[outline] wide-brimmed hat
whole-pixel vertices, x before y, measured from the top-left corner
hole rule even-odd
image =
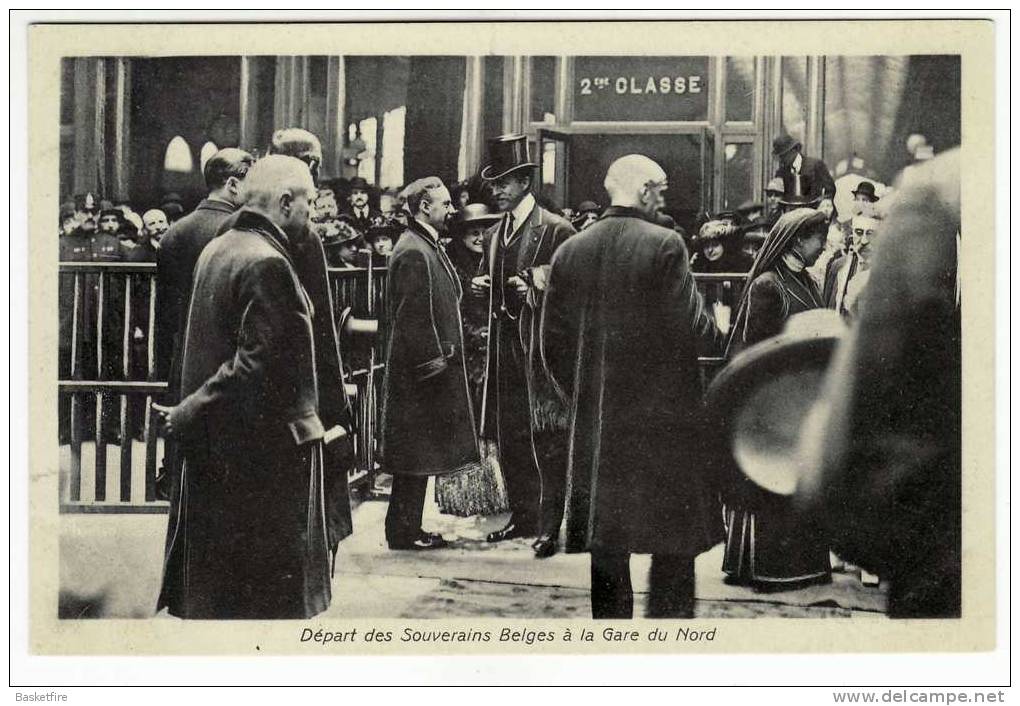
[[[365,236],[366,241],[370,243],[380,238],[385,237],[395,240],[403,230],[403,226],[399,222],[389,219],[381,218],[373,221],[368,227]]]
[[[489,140],[489,153],[490,163],[481,170],[481,177],[488,181],[496,180],[516,170],[537,168],[538,164],[531,161],[527,136],[520,134],[507,134]]]
[[[866,180],[862,180],[855,189],[850,192],[853,196],[864,195],[871,203],[880,200],[876,194],[875,184],[873,182]]]
[[[358,241],[362,238],[362,234],[350,223],[339,218],[332,221],[338,230],[338,234],[323,239],[323,245],[326,247],[336,247],[344,244]]]
[[[818,309],[791,316],[780,335],[766,339],[739,353],[713,380],[706,394],[709,420],[723,432],[718,438],[726,440],[726,452],[729,462],[720,467],[720,479],[728,495],[745,495],[751,500],[792,496],[798,484],[799,466],[796,462],[801,424],[822,392],[825,372],[832,355],[847,330],[838,314],[829,309]]]
[[[358,176],[351,179],[348,185],[348,191],[359,190],[368,192],[370,187],[369,183],[363,178]]]
[[[487,205],[480,203],[468,203],[454,220],[452,224],[456,230],[464,230],[469,226],[478,225],[489,226],[498,222],[501,217],[499,214],[493,214],[489,209]]]
[[[793,150],[801,147],[801,143],[787,133],[782,133],[773,140],[773,146],[772,150],[774,156],[779,157]]]
[[[707,222],[702,225],[694,239],[696,243],[701,244],[709,241],[718,240],[735,234],[739,231],[735,226],[722,220],[715,219]]]

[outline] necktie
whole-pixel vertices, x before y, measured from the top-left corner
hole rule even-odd
[[[507,212],[505,220],[505,227],[503,237],[504,244],[508,244],[513,232],[513,227],[514,217],[512,212]]]

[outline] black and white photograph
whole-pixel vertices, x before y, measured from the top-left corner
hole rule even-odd
[[[46,57],[31,68],[51,80],[44,138],[54,149],[33,199],[36,260],[52,293],[29,323],[53,334],[33,356],[47,359],[45,437],[28,477],[33,507],[46,507],[46,624],[66,637],[111,628],[143,631],[141,653],[249,652],[230,641],[256,625],[275,632],[258,650],[328,654],[407,647],[413,651],[554,649],[649,650],[784,651],[760,630],[769,625],[801,635],[790,650],[904,651],[929,627],[959,651],[994,648],[995,606],[967,587],[994,592],[994,527],[965,519],[992,509],[995,480],[991,356],[972,321],[992,322],[991,262],[962,261],[995,248],[994,232],[963,217],[987,197],[971,185],[974,156],[992,153],[992,136],[972,102],[992,95],[973,71],[991,24],[964,20],[904,27],[904,43],[832,39],[842,22],[734,24],[731,42],[726,21],[698,29],[685,23],[340,24],[239,27],[263,44],[226,25],[120,26],[84,52],[59,24],[31,28]],[[99,653],[124,652],[114,634]],[[223,640],[199,650],[199,632]],[[990,397],[965,405],[969,389]]]

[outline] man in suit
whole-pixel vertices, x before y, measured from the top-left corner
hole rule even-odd
[[[377,220],[381,218],[381,212],[370,207],[369,200],[370,187],[367,181],[360,177],[355,177],[350,182],[350,193],[348,201],[348,208],[343,212],[348,216],[355,227],[362,235],[366,235],[370,226]]]
[[[780,163],[774,175],[783,180],[784,200],[799,206],[817,203],[824,199],[832,199],[836,192],[834,181],[828,168],[822,160],[803,155],[802,145],[789,134],[783,133],[773,140],[773,154]]]
[[[562,522],[566,471],[566,409],[547,376],[538,355],[538,328],[550,262],[556,249],[575,232],[568,221],[540,207],[531,192],[537,163],[531,162],[525,135],[506,135],[490,140],[491,163],[482,170],[481,176],[493,185],[494,200],[503,217],[488,233],[479,275],[472,282],[472,291],[481,297],[488,293],[490,326],[481,426],[481,437],[497,441],[512,514],[506,526],[487,535],[490,542],[539,535],[532,546],[538,558],[549,557],[557,551],[559,530]]]
[[[437,177],[426,177],[409,185],[407,205],[413,218],[394,250],[387,282],[387,307],[391,333],[387,349],[383,401],[383,456],[386,470],[393,474],[393,485],[385,523],[385,534],[390,550],[429,550],[447,545],[440,535],[423,531],[421,522],[428,477],[479,467],[479,451],[465,369],[463,333],[459,311],[461,288],[455,269],[439,242],[440,234],[446,231],[447,220],[455,211],[449,191]]]
[[[306,225],[315,189],[306,166],[292,157],[270,155],[255,163],[248,178],[245,206],[229,231],[213,239],[199,256],[185,335],[180,404],[159,408],[168,436],[178,438],[184,462],[174,481],[165,552],[164,573],[157,609],[167,607],[173,616],[195,619],[296,619],[312,617],[327,608],[331,599],[327,532],[323,499],[324,446],[336,433],[320,421],[311,305],[294,266],[293,249],[302,238],[313,237]]]
[[[168,380],[168,391],[163,403],[171,405],[180,400],[180,374],[183,361],[183,339],[191,297],[194,269],[200,255],[208,243],[216,236],[224,222],[243,201],[242,183],[249,168],[254,162],[254,157],[246,151],[235,148],[224,148],[208,159],[202,171],[209,193],[193,212],[175,222],[161,239],[157,264],[157,312],[155,326],[156,355],[155,366],[156,378]],[[157,482],[157,494],[165,498],[169,490],[170,477],[179,467],[176,444],[169,439],[164,450],[164,466]]]
[[[610,165],[605,182],[612,206],[581,236],[568,240],[555,254],[548,280],[541,330],[543,360],[572,409],[569,452],[570,495],[567,504],[567,552],[591,552],[592,613],[595,618],[632,618],[633,606],[629,566],[630,553],[651,553],[647,616],[689,618],[694,616],[694,558],[722,538],[709,470],[700,451],[705,433],[698,359],[699,343],[711,343],[719,336],[713,320],[707,313],[688,264],[687,251],[679,234],[652,223],[668,185],[662,168],[643,155],[627,155]]]

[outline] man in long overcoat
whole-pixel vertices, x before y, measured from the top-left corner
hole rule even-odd
[[[164,403],[172,405],[180,401],[180,378],[183,355],[183,342],[192,290],[194,269],[200,255],[208,243],[216,236],[224,222],[243,201],[242,180],[255,159],[248,152],[235,148],[225,148],[212,155],[206,162],[203,173],[209,193],[193,212],[175,222],[161,239],[157,258],[156,295],[157,313],[155,323],[155,374],[157,379],[169,381]],[[165,445],[163,471],[157,482],[160,495],[167,495],[174,475],[179,471],[179,457],[176,443],[169,439]]]
[[[393,474],[393,486],[385,526],[386,538],[390,549],[432,549],[446,545],[441,536],[421,529],[422,514],[428,476],[478,468],[480,459],[464,359],[464,345],[459,306],[463,292],[454,267],[439,243],[439,234],[454,209],[449,191],[437,177],[429,177],[416,181],[407,188],[407,204],[413,219],[393,250],[387,282],[387,303],[391,332],[387,351],[383,415],[383,459],[387,470]]]
[[[551,376],[569,402],[571,423],[566,518],[567,552],[591,552],[592,606],[595,618],[632,618],[633,602],[628,564],[630,552],[652,554],[648,617],[692,617],[694,604],[694,557],[721,539],[721,520],[701,457],[700,440],[704,433],[697,355],[700,341],[711,344],[719,335],[697,292],[683,241],[677,233],[649,222],[661,205],[667,177],[658,165],[641,155],[628,155],[610,165],[605,184],[613,203],[596,223],[558,249],[552,263],[541,327],[543,356]]]
[[[501,467],[504,471],[511,514],[507,526],[488,535],[489,542],[539,535],[532,548],[540,559],[555,554],[563,513],[566,472],[566,410],[544,372],[538,350],[538,330],[549,265],[554,253],[575,231],[568,221],[540,207],[531,192],[536,164],[530,161],[525,135],[507,135],[490,140],[491,163],[480,174],[492,183],[497,206],[504,215],[487,235],[479,275],[471,284],[476,294],[488,292],[490,322],[481,426],[482,438],[497,440]]]
[[[171,497],[162,589],[157,608],[167,607],[172,615],[187,618],[223,619],[308,618],[324,610],[330,603],[330,575],[323,497],[323,445],[326,434],[319,416],[311,306],[293,263],[294,241],[309,233],[305,223],[315,190],[306,166],[294,158],[270,155],[256,163],[247,175],[246,202],[232,229],[207,244],[198,260],[184,346],[180,404],[161,408],[168,435],[180,439],[183,463]]]

